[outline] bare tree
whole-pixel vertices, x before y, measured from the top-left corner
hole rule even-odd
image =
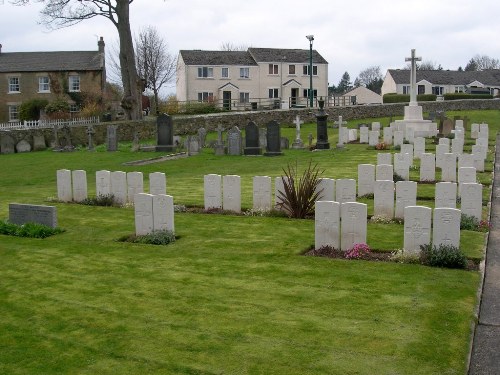
[[[383,81],[382,72],[381,74],[380,66],[371,66],[361,71],[356,79],[359,83],[360,86],[363,86],[375,92],[379,93],[381,92],[381,88]]]
[[[136,54],[138,73],[145,83],[145,87],[153,91],[154,96],[155,108],[158,109],[158,102],[159,90],[166,84],[170,82],[174,79],[176,72],[176,59],[169,53],[167,44],[160,36],[156,28],[149,26],[140,31],[136,39]]]
[[[225,51],[245,51],[249,48],[248,46],[243,44],[239,45],[237,45],[231,42],[223,42],[220,46],[220,50]]]
[[[427,61],[423,61],[420,63],[416,63],[416,69],[419,70],[441,70],[443,69],[440,64],[436,64],[436,63],[430,60],[425,60]],[[409,63],[405,65],[404,70],[411,70],[411,64]]]
[[[116,28],[118,32],[120,45],[120,50],[119,57],[124,96],[122,100],[122,106],[125,110],[129,119],[138,119],[142,117],[141,106],[141,98],[139,82],[136,67],[136,63],[129,17],[129,5],[135,0],[12,0],[11,3],[18,5],[26,5],[32,2],[44,3],[45,7],[40,11],[41,17],[41,23],[50,29],[55,29],[67,27],[77,24],[85,20],[100,16],[104,17],[110,20]]]
[[[476,70],[480,71],[484,70],[499,69],[500,67],[500,63],[499,59],[492,58],[486,55],[481,55],[477,54],[471,59],[465,69],[466,70]]]

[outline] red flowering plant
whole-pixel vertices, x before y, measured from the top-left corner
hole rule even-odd
[[[345,254],[345,258],[350,259],[359,259],[366,255],[370,253],[370,248],[367,244],[363,243],[355,243],[352,248],[348,250]]]

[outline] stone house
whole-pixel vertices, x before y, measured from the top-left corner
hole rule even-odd
[[[359,86],[351,90],[342,96],[349,98],[352,102],[352,97],[355,97],[355,104],[379,104],[383,103],[382,96],[371,90],[363,86]]]
[[[289,107],[306,105],[310,86],[310,78],[309,74],[310,64],[310,51],[297,49],[253,48],[249,47],[247,51],[219,51],[181,50],[178,55],[176,94],[178,100],[182,102],[191,101],[206,102],[213,101],[219,106],[229,110],[244,109],[255,109],[259,106]],[[314,49],[312,53],[313,63],[312,73],[313,83],[313,92],[315,97],[326,97],[328,90],[328,62]]]
[[[14,122],[19,121],[19,107],[25,101],[35,99],[45,99],[50,102],[57,98],[63,97],[70,105],[71,112],[77,113],[79,109],[79,102],[83,93],[90,93],[101,97],[105,88],[106,80],[104,42],[101,36],[96,51],[68,51],[46,52],[2,52],[0,44],[0,122]]]
[[[416,75],[418,94],[434,94],[439,96],[449,93],[469,92],[470,93],[488,93],[494,95],[498,95],[500,91],[500,70],[494,69],[495,70],[474,71],[429,70],[431,71],[417,70]],[[389,69],[386,74],[382,87],[382,96],[387,93],[410,94],[410,70],[393,69]]]

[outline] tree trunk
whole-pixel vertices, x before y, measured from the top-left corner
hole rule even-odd
[[[117,0],[116,5],[116,15],[118,19],[116,26],[118,30],[120,46],[120,52],[119,54],[123,88],[124,90],[124,97],[122,100],[122,105],[127,115],[128,119],[135,120],[142,118],[142,112],[141,89],[136,68],[136,64],[135,55],[129,17],[129,0]]]
[[[159,110],[159,93],[157,88],[155,87],[153,90],[154,96],[155,110],[157,114]]]

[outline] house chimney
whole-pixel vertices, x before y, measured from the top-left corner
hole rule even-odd
[[[98,42],[98,51],[102,53],[104,53],[104,50],[105,44],[102,36],[101,36],[99,41]]]

